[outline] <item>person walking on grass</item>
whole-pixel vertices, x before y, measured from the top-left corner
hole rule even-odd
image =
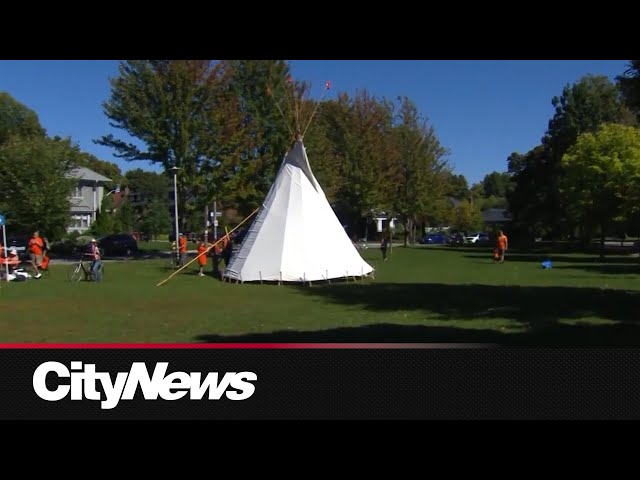
[[[183,233],[179,233],[178,245],[179,253],[179,267],[183,267],[186,264],[188,256],[187,249],[187,239]]]
[[[38,267],[42,264],[43,256],[43,251],[45,247],[45,244],[43,240],[39,235],[39,231],[35,231],[32,236],[28,243],[29,251],[30,262],[34,272],[34,278],[39,278],[43,275],[39,271]]]
[[[207,251],[207,245],[203,240],[197,248],[198,256],[199,271],[198,276],[205,276],[204,272],[204,268],[207,264],[207,256],[205,252]]]
[[[508,238],[501,229],[497,239],[497,251],[499,259],[498,258],[498,263],[503,263],[505,258],[505,253],[508,248]]]
[[[387,250],[389,246],[389,240],[387,236],[385,234],[382,239],[380,247],[382,252],[383,261],[387,261]]]

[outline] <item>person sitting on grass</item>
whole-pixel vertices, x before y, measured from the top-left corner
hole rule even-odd
[[[17,250],[14,248],[11,249],[7,258],[2,260],[2,266],[6,268],[7,264],[9,267],[9,273],[13,273],[17,269],[21,262],[18,256]]]

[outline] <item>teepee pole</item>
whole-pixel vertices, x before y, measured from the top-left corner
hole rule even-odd
[[[292,136],[296,136],[295,135],[288,122],[287,121],[286,117],[280,106],[280,104],[276,101],[275,97],[273,97],[270,86],[267,83],[267,87],[269,94],[269,96],[271,96],[277,108],[283,119],[284,120],[287,127]]]
[[[247,221],[256,213],[258,212],[261,207],[258,207],[247,217],[239,224],[230,231],[223,237],[219,240],[207,248],[205,251],[198,255],[182,267],[177,270],[166,279],[156,285],[156,286],[160,286],[167,282],[177,274],[199,258],[200,256],[205,255],[213,248],[225,238],[227,237],[241,226]]]
[[[316,113],[321,102],[325,99],[329,89],[327,83],[327,87],[326,91],[320,100],[317,102],[314,110],[308,121],[306,126],[302,134],[303,138],[312,121]]]

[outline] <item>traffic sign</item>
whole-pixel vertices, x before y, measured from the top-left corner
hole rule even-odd
[[[4,215],[0,214],[0,226],[3,225],[5,225],[5,219]]]

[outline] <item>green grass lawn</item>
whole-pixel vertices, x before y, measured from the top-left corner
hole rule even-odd
[[[99,284],[82,282],[74,284],[66,282],[67,265],[52,265],[50,278],[0,285],[0,342],[354,342],[470,342],[541,345],[640,345],[640,266],[637,258],[613,255],[600,263],[594,255],[564,254],[553,255],[554,269],[545,271],[539,266],[545,255],[511,253],[504,264],[492,264],[489,250],[428,247],[424,248],[395,248],[389,260],[382,263],[378,249],[365,250],[364,257],[377,269],[375,279],[306,286],[292,285],[228,284],[209,276],[203,278],[195,275],[195,264],[160,288],[155,285],[170,274],[165,260],[134,260],[106,264],[105,282]]]

